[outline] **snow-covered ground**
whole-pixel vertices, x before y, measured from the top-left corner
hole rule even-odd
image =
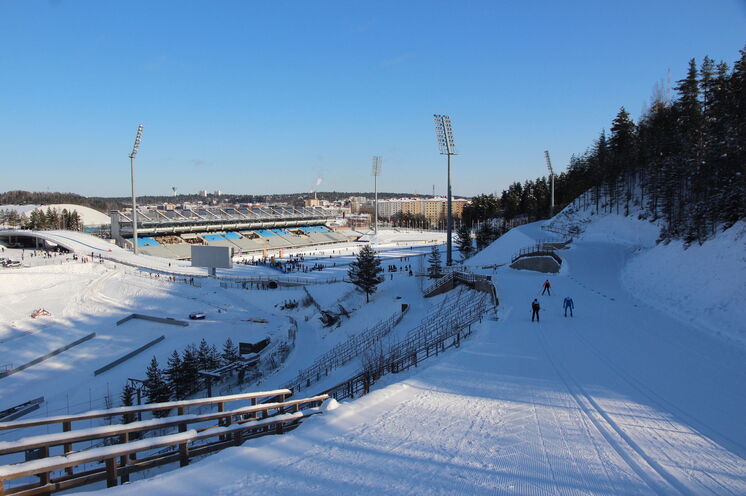
[[[325,413],[311,418],[290,434],[248,441],[183,468],[108,490],[104,494],[319,494],[690,494],[746,494],[746,350],[741,339],[745,320],[737,292],[744,289],[743,224],[693,252],[675,245],[655,246],[656,228],[638,220],[608,216],[590,220],[583,234],[561,253],[564,261],[560,274],[550,276],[552,296],[540,296],[544,274],[483,266],[505,264],[519,248],[553,237],[536,223],[516,228],[469,261],[475,271],[493,275],[500,298],[499,321],[486,320],[463,345],[402,374],[386,376],[370,394],[354,401],[327,404]],[[442,300],[421,298],[419,279],[400,272],[388,278],[369,305],[344,282],[308,288],[323,307],[341,302],[354,312],[341,328],[321,329],[310,306],[285,314],[274,306],[286,298],[298,298],[302,290],[262,291],[223,290],[210,286],[195,288],[136,277],[124,270],[89,267],[70,274],[76,285],[65,295],[54,289],[57,276],[18,279],[18,290],[28,293],[3,310],[14,322],[5,333],[18,343],[48,329],[24,331],[31,324],[17,308],[31,308],[41,295],[49,294],[75,309],[62,317],[76,324],[54,323],[67,331],[95,329],[115,344],[126,336],[114,330],[112,320],[133,308],[160,309],[180,318],[189,309],[223,308],[226,312],[210,314],[203,330],[193,326],[180,330],[131,327],[133,337],[169,332],[168,339],[145,354],[170,352],[173,344],[194,341],[200,333],[218,338],[246,329],[246,316],[265,315],[280,336],[288,315],[299,321],[298,341],[284,368],[262,379],[261,390],[278,386],[344,337],[389,315],[402,300],[414,306],[395,332],[402,334]],[[0,396],[6,404],[6,386],[16,392],[44,371],[33,368],[0,381]],[[540,323],[530,322],[530,301],[538,297],[543,308]],[[570,295],[576,303],[574,318],[562,315],[562,297]],[[405,264],[406,248],[389,253],[388,263]],[[336,371],[327,381],[341,381],[355,365]],[[699,307],[709,323],[687,312]],[[0,283],[3,299],[16,293]],[[691,292],[701,286],[704,293],[693,302]],[[68,370],[61,354],[56,369]],[[4,357],[21,347],[0,350]],[[60,387],[57,404],[68,388]],[[79,386],[83,401],[89,392]],[[670,292],[669,280],[679,289]],[[332,253],[332,259],[348,255]]]

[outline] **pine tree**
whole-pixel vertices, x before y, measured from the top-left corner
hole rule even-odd
[[[362,247],[355,262],[351,263],[348,272],[348,276],[353,284],[366,294],[366,302],[369,302],[369,296],[377,291],[377,287],[385,278],[380,275],[383,271],[380,260],[373,248],[369,244]]]
[[[121,406],[134,406],[135,390],[128,382],[123,388],[120,396],[121,402]],[[134,421],[136,417],[136,413],[126,413],[122,415],[122,423],[126,424],[130,423]]]
[[[498,234],[491,221],[487,221],[482,223],[478,229],[475,237],[476,239],[476,250],[480,251],[491,244],[491,243],[497,239]]]
[[[240,356],[238,347],[234,344],[231,338],[229,336],[223,345],[223,351],[221,355],[222,360],[223,364],[227,365],[235,362],[240,360]]]
[[[186,395],[188,396],[196,392],[199,388],[199,367],[197,357],[197,349],[194,344],[190,344],[182,351],[182,381]]]
[[[442,271],[441,258],[440,251],[436,245],[431,248],[431,252],[428,258],[429,265],[427,270],[429,278],[439,278],[443,275]]]
[[[197,353],[197,361],[199,370],[212,370],[218,368],[220,365],[220,359],[216,347],[208,345],[204,337],[200,342]]]
[[[164,378],[155,355],[151,361],[146,372],[146,379],[143,384],[149,403],[156,403],[165,402],[170,400],[170,392],[168,384]],[[168,415],[169,410],[161,410],[153,412],[155,417],[164,417]]]
[[[465,260],[471,256],[473,252],[471,233],[467,225],[462,223],[458,228],[457,239],[458,248],[462,256],[462,259]]]
[[[175,349],[167,361],[167,367],[164,371],[171,393],[176,400],[180,400],[186,398],[188,389],[183,380],[183,364],[179,354]]]

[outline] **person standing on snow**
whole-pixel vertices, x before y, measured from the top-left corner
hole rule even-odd
[[[548,293],[550,297],[551,295],[551,290],[550,292],[551,286],[550,281],[546,280],[543,285],[543,290],[541,294],[543,295],[546,293]]]
[[[540,307],[539,303],[536,298],[534,299],[531,306],[532,308],[532,314],[531,321],[533,322],[535,318],[538,323],[539,321],[539,315]]]
[[[568,308],[570,312],[570,317],[573,317],[574,302],[570,296],[564,297],[563,306],[565,314],[565,317],[567,317]]]

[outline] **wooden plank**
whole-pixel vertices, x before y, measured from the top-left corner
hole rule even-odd
[[[12,453],[45,446],[54,446],[62,444],[69,445],[73,443],[103,438],[119,436],[126,433],[170,427],[182,424],[188,424],[223,418],[229,416],[236,416],[249,414],[252,418],[256,418],[256,412],[262,412],[262,418],[269,418],[269,410],[279,410],[285,407],[306,403],[319,402],[327,399],[329,395],[321,395],[312,397],[286,401],[282,403],[267,403],[243,407],[225,412],[216,412],[208,414],[179,416],[161,419],[156,422],[149,420],[124,424],[115,429],[107,429],[103,432],[96,432],[98,428],[86,429],[53,435],[34,436],[20,439],[11,443],[0,443],[0,447],[4,444],[9,447],[0,448],[0,455]]]
[[[276,396],[280,394],[293,395],[289,389],[280,389],[271,391],[239,394],[217,397],[147,404],[139,406],[123,407],[105,410],[90,411],[75,415],[59,416],[10,422],[0,422],[0,430],[13,429],[58,423],[78,421],[125,414],[176,408],[180,406],[188,407],[227,402]]]
[[[56,470],[71,466],[75,466],[87,463],[100,461],[103,457],[113,457],[171,446],[181,443],[186,436],[190,440],[197,435],[196,431],[189,431],[186,433],[169,435],[143,441],[135,441],[118,449],[111,449],[113,447],[95,448],[65,456],[52,457],[47,460],[54,460],[40,467],[37,460],[10,465],[0,466],[0,479],[7,480]]]
[[[0,480],[8,480],[30,475],[49,472],[68,467],[101,460],[105,456],[109,459],[113,460],[117,457],[139,452],[177,445],[186,445],[183,434],[186,434],[189,442],[217,436],[228,433],[240,435],[234,437],[234,442],[241,438],[240,432],[249,429],[280,422],[290,422],[299,420],[305,416],[302,411],[294,414],[284,414],[288,419],[281,420],[275,417],[264,420],[257,420],[227,427],[216,428],[213,432],[199,433],[193,430],[185,433],[170,435],[145,441],[136,441],[123,445],[119,449],[103,448],[96,448],[66,456],[53,457],[59,460],[55,463],[49,463],[40,467],[36,461],[26,462],[0,468]],[[312,402],[328,398],[327,394],[322,397],[317,397],[301,400],[294,400],[295,403]],[[71,461],[68,457],[75,457]]]

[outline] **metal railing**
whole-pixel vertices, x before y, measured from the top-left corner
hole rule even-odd
[[[388,347],[386,351],[377,356],[369,357],[369,361],[364,370],[347,380],[323,392],[338,400],[355,397],[367,393],[374,382],[387,373],[396,373],[407,369],[430,357],[435,356],[451,347],[459,347],[462,339],[471,334],[473,324],[481,320],[488,309],[487,295],[466,290],[461,292],[458,297],[448,305],[445,311],[441,310],[411,331],[400,341]]]
[[[396,312],[388,318],[379,322],[374,326],[362,332],[335,346],[320,357],[309,367],[300,371],[287,387],[295,392],[308,387],[314,382],[319,381],[323,376],[327,376],[333,369],[340,367],[370,349],[383,339],[403,318],[407,309]]]
[[[535,245],[523,248],[513,255],[510,262],[513,263],[519,259],[524,257],[535,256],[548,256],[554,258],[558,263],[562,263],[561,259],[555,252],[556,249],[553,242],[540,242]]]

